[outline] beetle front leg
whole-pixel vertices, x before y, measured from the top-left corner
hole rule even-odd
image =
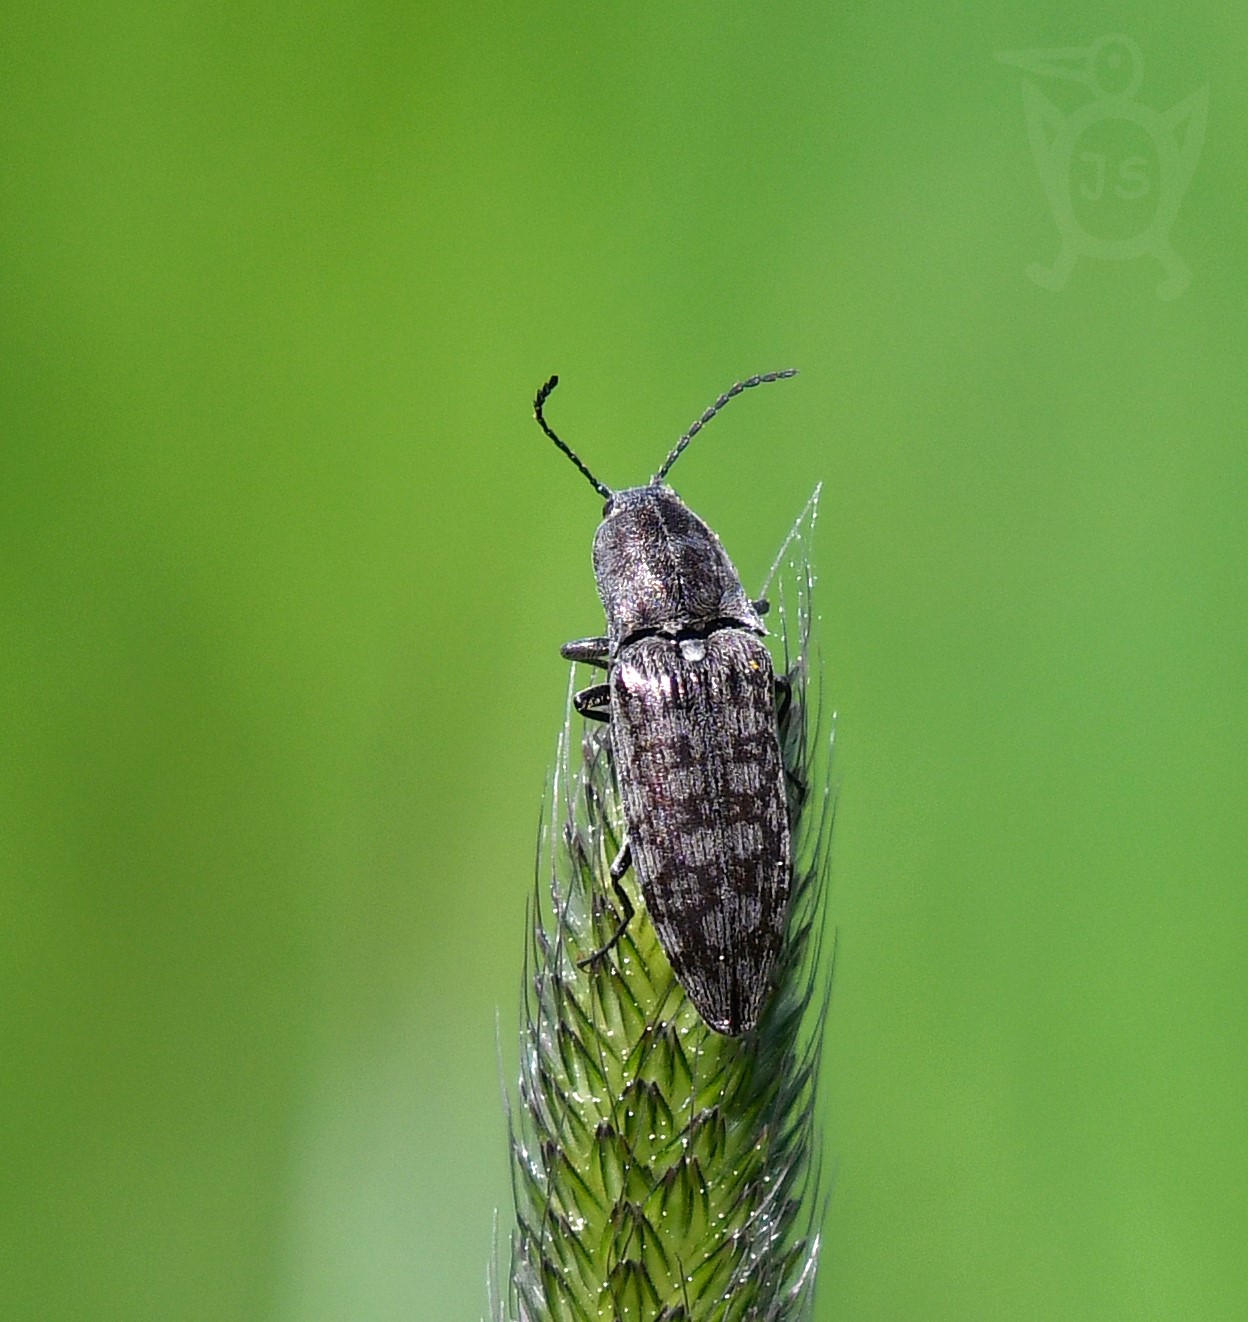
[[[573,704],[578,713],[588,719],[606,722],[610,719],[609,711],[610,693],[608,684],[597,684],[577,692],[573,697]]]
[[[589,637],[565,643],[560,650],[563,657],[568,660],[584,662],[604,669],[608,667],[609,639],[605,637]]]

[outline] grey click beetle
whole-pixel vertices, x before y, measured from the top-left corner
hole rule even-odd
[[[632,864],[651,920],[676,977],[705,1022],[720,1034],[736,1036],[755,1027],[770,990],[772,969],[783,940],[790,888],[791,852],[783,763],[778,739],[777,704],[788,699],[787,684],[776,676],[763,638],[767,602],[750,600],[717,535],[663,481],[691,439],[728,401],[748,388],[797,374],[787,369],[734,383],[688,430],[647,485],[611,491],[547,425],[542,408],[559,380],[553,375],[536,396],[533,413],[543,430],[606,500],[593,548],[594,573],[607,618],[607,634],[566,643],[562,656],[603,668],[608,678],[576,694],[574,704],[583,716],[608,722],[627,835],[610,872],[624,915],[610,942],[585,963],[601,958],[621,939],[634,909],[620,881]]]

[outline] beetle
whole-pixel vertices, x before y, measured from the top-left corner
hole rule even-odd
[[[755,1027],[770,991],[771,974],[783,940],[791,881],[792,851],[778,723],[789,697],[787,681],[776,676],[764,639],[767,602],[749,598],[716,533],[664,482],[691,439],[730,401],[748,388],[797,375],[793,369],[750,377],[733,385],[685,432],[647,485],[613,490],[600,481],[544,419],[544,405],[559,381],[554,375],[537,391],[533,413],[541,428],[606,501],[593,544],[593,569],[607,624],[607,634],[568,642],[560,650],[565,658],[605,669],[607,679],[575,694],[574,705],[584,717],[608,722],[626,837],[609,871],[623,919],[609,942],[581,964],[597,962],[621,939],[635,911],[621,881],[631,864],[660,944],[680,984],[710,1029],[735,1037]]]

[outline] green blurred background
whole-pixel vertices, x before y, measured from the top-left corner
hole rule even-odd
[[[756,584],[817,479],[826,482],[817,550],[828,699],[839,709],[833,909],[841,941],[823,1092],[826,1170],[833,1179],[818,1310],[825,1319],[1235,1319],[1248,1317],[1248,1029],[1245,824],[1248,669],[1244,15],[1230,6],[758,5],[140,4],[6,5],[1,59],[0,468],[0,1315],[7,1319],[460,1319],[482,1313],[495,1207],[510,1218],[496,1035],[510,1076],[536,818],[567,689],[558,644],[599,627],[587,552],[600,504],[529,419],[533,389],[558,370],[551,420],[609,484],[643,481],[685,426],[736,376],[794,364],[803,375],[737,401],[680,463],[676,483]],[[1024,275],[1060,247],[1024,121],[1023,74],[993,52],[1084,44],[1122,30],[1144,53],[1139,104],[1162,112],[1208,84],[1209,132],[1170,238],[1193,272],[1180,298],[1161,301],[1157,260],[1081,260],[1059,294]],[[1148,157],[1153,201],[1168,187],[1152,136],[1119,118],[1097,148]],[[1081,209],[1080,224],[1145,225],[1122,199]],[[1066,113],[1094,98],[1088,87],[1031,77]]]

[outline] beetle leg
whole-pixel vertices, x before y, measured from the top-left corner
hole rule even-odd
[[[605,722],[609,720],[609,686],[605,684],[598,684],[579,691],[573,697],[573,704],[579,714],[586,718]]]
[[[607,637],[589,637],[565,643],[560,650],[565,659],[584,662],[605,669],[608,663],[609,641]]]
[[[626,907],[632,908],[627,895],[618,884],[631,865],[631,849],[629,841],[625,839],[610,867],[610,874],[614,888]]]
[[[805,802],[808,791],[807,783],[797,774],[796,770],[786,767],[785,773],[786,785],[792,789],[795,801],[799,806]]]
[[[789,714],[792,700],[792,688],[788,676],[778,674],[775,678],[775,694],[777,705],[777,724],[782,726]]]
[[[579,967],[587,968],[597,963],[609,953],[624,935],[636,910],[628,894],[620,883],[622,878],[631,865],[631,848],[627,839],[620,848],[609,869],[613,889],[619,899],[623,912],[623,916],[617,929],[605,946],[577,962]]]
[[[784,675],[776,675],[775,680],[775,694],[777,705],[777,728],[782,732],[792,704],[792,687],[789,678]],[[799,804],[804,802],[808,791],[806,784],[793,768],[785,766],[785,781],[793,790]]]

